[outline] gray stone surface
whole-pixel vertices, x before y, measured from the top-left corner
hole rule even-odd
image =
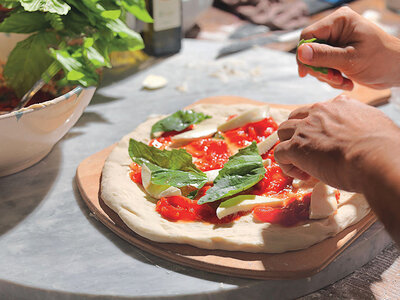
[[[333,263],[322,272],[311,278],[292,281],[266,281],[242,279],[208,273],[170,263],[138,249],[119,238],[91,216],[80,196],[74,181],[75,171],[80,161],[115,142],[153,113],[171,113],[203,97],[218,95],[237,95],[273,103],[301,103],[325,100],[339,93],[311,78],[298,79],[294,55],[262,49],[254,49],[217,61],[213,60],[221,44],[198,41],[185,41],[182,53],[162,61],[140,72],[106,73],[103,83],[79,121],[46,158],[34,166],[20,173],[0,178],[0,299],[122,299],[126,298],[167,299],[240,299],[246,297],[253,299],[278,298],[283,299],[303,295],[327,285],[343,277],[364,264],[381,251],[391,241],[380,224],[376,224],[352,245]],[[148,73],[165,76],[169,81],[168,86],[158,91],[146,91],[141,89],[141,82]],[[383,108],[394,120],[400,121],[400,114],[388,105]],[[177,91],[176,87],[186,85],[186,92]]]

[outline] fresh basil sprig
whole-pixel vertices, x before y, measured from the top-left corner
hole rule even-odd
[[[151,136],[154,137],[154,134],[158,132],[181,131],[185,129],[191,125],[199,123],[206,119],[211,118],[211,116],[202,113],[198,113],[192,110],[180,110],[157,122],[152,126],[151,131]]]
[[[325,74],[328,74],[328,71],[329,69],[325,67],[319,67],[313,66],[306,64],[304,64],[305,66],[310,68],[315,71],[318,72]],[[305,43],[313,43],[311,42],[321,43],[325,44],[326,42],[322,40],[318,40],[317,38],[314,38],[306,40],[303,39],[299,41],[297,48],[297,50],[299,46]]]
[[[177,187],[192,186],[200,189],[207,181],[207,177],[205,173],[201,171],[193,164],[191,155],[187,151],[183,149],[161,150],[147,145],[134,139],[130,139],[128,151],[132,160],[140,165],[145,164],[150,170],[152,174],[151,182],[160,185],[168,185]]]
[[[258,152],[257,144],[254,142],[249,146],[242,149],[236,154],[229,158],[229,160],[220,171],[214,182],[214,184],[211,188],[207,190],[206,194],[198,200],[198,204],[202,204],[216,201],[223,198],[233,195],[248,189],[260,181],[264,176],[266,171],[263,165],[262,159]]]
[[[98,69],[102,67],[111,67],[109,54],[114,51],[137,50],[143,48],[143,42],[139,34],[128,28],[123,21],[127,12],[133,13],[137,18],[145,22],[152,22],[152,19],[146,10],[145,0],[4,0],[0,0],[0,5],[12,9],[0,25],[0,32],[15,33],[26,33],[31,34],[28,38],[18,43],[10,54],[3,72],[8,86],[14,89],[18,96],[22,96],[41,78],[49,80],[49,74],[54,75],[60,70],[64,70],[64,76],[58,84],[63,85],[67,84],[87,86],[97,85],[99,80]]]

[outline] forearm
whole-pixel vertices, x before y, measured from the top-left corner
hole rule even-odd
[[[387,70],[390,75],[391,79],[392,79],[390,83],[391,86],[400,86],[400,39],[393,36],[390,36],[390,37],[389,41],[387,41],[385,46],[389,49],[389,53],[391,53],[390,58],[386,65],[388,69]]]
[[[381,142],[379,149],[371,152],[364,159],[369,160],[363,164],[367,167],[363,172],[365,174],[363,183],[361,188],[362,192],[365,196],[374,212],[382,223],[384,224],[386,229],[395,241],[400,245],[400,133],[392,138]]]

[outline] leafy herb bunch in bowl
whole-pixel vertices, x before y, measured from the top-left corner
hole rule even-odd
[[[146,9],[144,0],[0,0],[0,72],[0,123],[0,142],[5,146],[0,147],[0,176],[17,172],[35,163],[48,154],[54,145],[76,122],[91,99],[99,80],[101,68],[111,67],[110,53],[114,51],[124,51],[143,49],[143,42],[139,34],[128,28],[124,21],[128,12],[144,22],[153,22]],[[40,79],[47,83],[25,108],[5,114],[13,109],[21,97],[35,85]]]

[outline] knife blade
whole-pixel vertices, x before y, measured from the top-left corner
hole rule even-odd
[[[243,41],[234,42],[228,45],[221,48],[218,53],[216,59],[232,54],[248,49],[255,46],[261,46],[278,41],[279,35],[275,34],[273,35],[253,38]]]

